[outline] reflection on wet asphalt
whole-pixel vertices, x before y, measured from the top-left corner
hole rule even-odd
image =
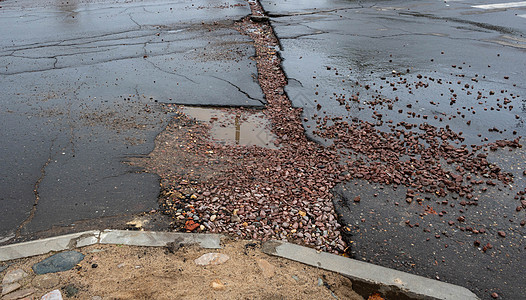
[[[220,109],[196,107],[185,107],[181,110],[190,117],[210,125],[209,135],[217,142],[223,143],[249,146],[253,145],[275,149],[276,147],[273,142],[276,138],[270,130],[270,125],[264,114],[255,112],[245,111],[238,111],[230,109]]]

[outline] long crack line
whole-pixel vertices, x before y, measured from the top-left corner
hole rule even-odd
[[[259,101],[261,104],[266,105],[266,103],[262,100],[255,98],[251,97],[247,92],[243,91],[240,87],[225,79],[212,75],[209,76],[225,82],[236,88],[239,92],[243,94],[248,98],[255,101]]]
[[[55,142],[57,138],[55,137],[52,141],[49,150],[49,155],[47,160],[42,166],[40,170],[40,176],[35,183],[34,186],[33,192],[35,196],[35,199],[29,215],[18,227],[15,234],[15,238],[19,238],[21,236],[21,232],[24,227],[31,222],[34,217],[40,198],[38,190],[42,181],[44,180],[46,173],[45,169],[46,169],[48,165],[52,162],[52,150]]]

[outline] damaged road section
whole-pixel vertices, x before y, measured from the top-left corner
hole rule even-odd
[[[255,52],[249,39],[234,29],[234,22],[251,13],[245,1],[200,1],[171,3],[151,1],[73,1],[65,2],[3,1],[0,15],[0,88],[4,92],[0,96],[0,124],[3,129],[0,133],[0,208],[0,241],[5,242],[20,228],[21,237],[60,226],[67,226],[74,232],[79,220],[110,218],[131,215],[158,208],[156,201],[159,192],[158,177],[121,163],[132,156],[141,156],[152,151],[154,137],[165,128],[170,117],[161,107],[160,103],[192,104],[196,105],[261,107],[266,102],[256,79]]]
[[[238,30],[254,40],[258,72],[258,80],[267,101],[265,109],[259,111],[270,124],[270,130],[274,138],[271,145],[240,145],[219,142],[213,138],[213,124],[196,120],[181,108],[165,131],[157,137],[155,149],[148,157],[130,160],[132,165],[142,167],[148,172],[160,175],[162,189],[160,203],[162,210],[172,217],[173,227],[181,231],[225,233],[242,238],[266,240],[275,239],[284,239],[311,246],[317,249],[338,253],[344,252],[347,246],[342,239],[332,206],[330,189],[346,178],[340,174],[339,159],[334,148],[322,146],[306,138],[301,122],[301,110],[293,108],[283,89],[287,82],[280,66],[281,60],[278,54],[279,45],[268,22],[254,17],[262,15],[261,6],[250,1],[252,18],[248,17],[238,23]],[[242,109],[226,109],[225,114],[237,115],[255,114]]]

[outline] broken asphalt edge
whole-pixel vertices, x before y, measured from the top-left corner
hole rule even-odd
[[[271,241],[263,243],[262,248],[263,253],[270,255],[284,258],[337,273],[352,279],[354,289],[368,287],[384,294],[409,299],[461,299],[466,300],[479,298],[466,288],[454,285],[352,259],[325,252],[319,252],[314,249],[280,241]],[[161,247],[173,242],[184,244],[197,244],[204,249],[221,249],[220,241],[223,235],[217,234],[207,234],[168,232],[138,231],[114,230],[107,229],[102,231],[96,230],[65,235],[4,246],[0,247],[0,261],[5,261],[45,254],[51,252],[57,252],[97,244],[109,244],[138,246]]]
[[[329,271],[335,272],[347,277],[353,282],[353,289],[359,293],[360,289],[366,290],[378,291],[387,297],[387,299],[442,299],[447,300],[460,299],[465,300],[474,299],[479,299],[474,293],[463,287],[419,276],[345,257],[325,252],[319,252],[314,249],[280,241],[269,241],[262,244],[262,251],[266,254],[288,259]]]

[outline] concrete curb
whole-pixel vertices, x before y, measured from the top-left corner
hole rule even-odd
[[[220,239],[221,235],[217,234],[180,233],[178,232],[162,232],[140,231],[110,230],[104,230],[100,236],[100,244],[118,244],[138,246],[165,246],[169,243],[174,242],[187,245],[190,244],[199,244],[201,248],[210,249],[217,249],[221,248],[220,243]]]
[[[399,271],[344,257],[324,252],[319,252],[313,249],[289,243],[277,241],[271,241],[263,244],[262,251],[267,254],[292,260],[323,269],[339,273],[350,278],[353,283],[353,289],[360,294],[360,289],[365,294],[370,294],[371,291],[379,291],[388,299],[438,299],[451,300],[456,299],[460,300],[479,299],[474,293],[463,287]]]
[[[153,247],[165,246],[169,243],[173,242],[181,244],[199,244],[200,247],[208,249],[216,249],[221,248],[220,243],[221,234],[201,234],[170,232],[133,231],[117,230],[108,230],[100,231],[96,230],[94,231],[88,231],[32,241],[4,246],[0,247],[0,261],[6,261],[49,253],[67,250],[97,244],[118,244],[138,246],[155,246]]]
[[[6,261],[21,258],[44,254],[55,251],[55,252],[91,245],[97,243],[100,235],[100,231],[87,231],[83,232],[43,239],[4,246],[0,247],[0,261]]]
[[[466,288],[383,267],[360,261],[324,252],[319,252],[313,249],[289,243],[277,241],[270,241],[263,244],[262,252],[267,254],[292,260],[344,275],[352,280],[354,290],[363,295],[369,295],[373,292],[380,292],[388,299],[440,299],[447,300],[460,299],[464,300],[479,299],[476,295]],[[162,247],[169,243],[190,244],[197,244],[204,249],[219,249],[222,235],[216,234],[205,234],[166,232],[111,230],[98,231],[94,230],[5,246],[0,247],[0,261],[6,261],[49,253],[67,250],[97,244],[115,244],[139,246]]]

